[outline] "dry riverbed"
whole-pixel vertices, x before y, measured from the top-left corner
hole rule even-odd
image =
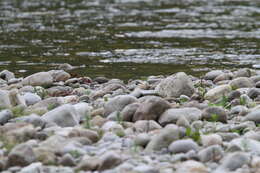
[[[201,79],[181,72],[166,76],[151,76],[144,80],[131,80],[126,83],[118,79],[110,79],[103,77],[92,78],[86,77],[72,78],[70,74],[63,70],[69,70],[70,65],[63,65],[62,69],[36,73],[24,78],[16,78],[12,72],[5,70],[0,73],[0,170],[4,173],[54,173],[58,172],[67,173],[80,172],[137,173],[221,173],[229,172],[240,173],[251,173],[260,172],[260,114],[260,71],[248,69],[241,69],[237,71],[221,70],[215,70],[207,73]]]

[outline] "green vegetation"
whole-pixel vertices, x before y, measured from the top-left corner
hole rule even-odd
[[[25,110],[26,109],[22,106],[14,106],[16,107],[12,107],[11,110],[12,112],[14,117],[18,117],[26,115]]]
[[[221,99],[218,103],[209,103],[208,106],[220,106],[226,109],[231,109],[231,105],[228,100],[227,96],[223,95]]]
[[[86,115],[85,118],[84,127],[87,129],[91,129],[92,127],[90,120],[91,122],[91,116],[90,115]]]
[[[122,125],[123,124],[123,120],[122,116],[120,112],[117,112],[116,117],[116,119],[119,125],[120,123]]]
[[[190,128],[186,128],[186,136],[192,138],[194,141],[199,142],[201,138],[200,131],[198,130],[194,131]]]
[[[211,117],[210,121],[215,122],[217,122],[219,119],[219,115],[215,114],[212,114]]]

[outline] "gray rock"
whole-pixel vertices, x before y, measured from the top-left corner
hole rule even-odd
[[[59,164],[63,165],[64,166],[73,167],[71,166],[76,166],[76,164],[74,158],[69,154],[65,154],[65,156],[64,154],[60,160],[59,159]]]
[[[67,63],[62,63],[64,64],[60,64],[58,67],[58,69],[65,70],[66,71],[74,69],[74,68],[76,68],[71,65]]]
[[[230,111],[230,114],[233,114],[243,116],[247,114],[249,110],[248,109],[246,106],[238,105],[239,106],[232,107]]]
[[[156,90],[160,96],[165,97],[173,97],[177,98],[181,96],[181,95],[185,95],[190,96],[194,93],[195,89],[194,88],[193,83],[189,77],[183,72],[180,72],[176,74],[168,77],[167,78],[162,80],[156,88]]]
[[[56,108],[44,114],[42,117],[43,120],[50,123],[54,123],[58,125],[58,126],[65,127],[70,127],[75,126],[79,124],[79,118],[78,120],[79,115],[77,115],[77,111],[75,109],[72,105],[67,104]]]
[[[0,72],[0,78],[7,81],[11,81],[10,80],[15,78],[15,77],[14,73],[7,70],[4,70]]]
[[[201,135],[201,142],[203,146],[218,145],[222,145],[222,137],[220,135],[216,134],[209,134],[207,135]]]
[[[255,84],[254,83],[250,78],[244,77],[241,77],[234,79],[229,83],[230,85],[233,89],[244,88],[250,88],[254,87]]]
[[[210,146],[199,151],[198,155],[201,162],[207,162],[211,161],[213,162],[217,162],[222,159],[222,158],[224,155],[224,150],[218,145],[214,145]]]
[[[25,101],[23,97],[19,94],[18,89],[12,89],[9,93],[9,99],[13,107],[14,106],[20,105],[23,106],[27,106]]]
[[[103,171],[109,169],[115,168],[117,166],[122,163],[122,161],[121,156],[114,152],[111,151],[104,154],[105,155],[100,156],[100,164],[98,169],[99,171]]]
[[[232,146],[237,146],[243,151],[250,152],[256,154],[260,154],[260,142],[253,139],[245,138],[236,138],[231,141],[229,145]]]
[[[252,88],[248,90],[247,95],[252,99],[253,99],[257,98],[260,94],[260,88]]]
[[[173,108],[165,111],[160,117],[158,121],[160,124],[164,126],[171,123],[176,123],[179,118],[181,117],[185,117],[190,123],[197,120],[201,119],[202,113],[202,111],[197,108]]]
[[[77,115],[80,117],[76,117],[80,120],[83,120],[85,117],[90,115],[92,110],[93,110],[93,107],[91,106],[87,103],[81,102],[82,103],[78,103],[74,105],[73,105],[77,113]]]
[[[128,105],[122,110],[122,111],[121,113],[123,121],[129,121],[131,122],[136,111],[139,107],[141,105],[138,103],[133,103]]]
[[[182,162],[178,164],[175,164],[176,170],[174,173],[209,173],[209,170],[201,163],[197,161],[191,160],[187,160],[189,161]]]
[[[186,153],[191,150],[198,151],[199,149],[199,147],[197,143],[190,139],[182,139],[184,140],[179,140],[172,142],[169,146],[169,151],[175,154],[178,153]]]
[[[31,106],[31,108],[43,108],[48,109],[50,105],[51,107],[52,105],[57,106],[62,106],[60,105],[64,104],[64,99],[60,97],[49,97],[51,98],[47,98],[41,101],[40,101],[37,103]]]
[[[38,162],[34,163],[33,163],[28,166],[25,167],[21,169],[22,170],[18,173],[43,173],[43,167],[42,163]]]
[[[141,100],[141,104],[140,105],[136,111],[133,117],[133,120],[134,122],[140,120],[156,120],[160,117],[163,112],[171,107],[170,103],[159,97],[155,96],[146,96],[148,97],[143,100]]]
[[[40,86],[44,86],[51,85],[53,82],[53,77],[49,74],[51,73],[45,72],[39,72],[37,73],[36,73],[27,77],[24,79],[23,79],[22,83],[23,85]]]
[[[41,97],[36,94],[27,92],[27,93],[24,94],[23,97],[25,101],[28,106],[32,105],[40,101],[41,101]]]
[[[113,98],[106,103],[105,102],[104,109],[104,115],[107,116],[113,112],[118,111],[122,111],[124,107],[132,103],[137,102],[137,99],[135,97],[128,95],[119,95],[121,96],[117,96]]]
[[[71,76],[70,74],[62,70],[53,70],[49,71],[49,72],[52,77],[53,77],[53,81],[57,82],[61,81],[65,81],[69,79]]]
[[[135,131],[140,132],[147,132],[152,131],[157,129],[161,129],[162,128],[156,121],[152,120],[138,120],[140,121],[136,121],[133,126],[133,129],[134,127]]]
[[[73,173],[75,172],[72,168],[66,167],[49,166],[44,166],[43,169],[43,173]]]
[[[228,154],[227,156],[223,158],[222,163],[218,169],[222,170],[233,171],[237,170],[237,169],[242,167],[244,165],[249,164],[250,160],[250,158],[248,154],[239,152],[235,152],[235,153]]]
[[[42,120],[41,117],[35,114],[32,114],[28,116],[24,116],[16,118],[11,120],[13,122],[24,122],[32,124],[36,127],[44,127],[45,123],[46,125],[45,121]]]
[[[36,157],[34,152],[31,146],[26,144],[18,144],[18,145],[14,147],[8,155],[8,165],[9,167],[14,166],[26,166],[36,161]]]
[[[150,140],[150,136],[146,133],[141,133],[137,135],[135,139],[135,144],[140,146],[144,147],[148,144]]]
[[[231,89],[230,85],[219,85],[221,86],[216,86],[216,87],[209,90],[205,95],[205,99],[210,101],[212,102],[216,101],[224,96],[227,96],[232,89]]]
[[[5,108],[7,108],[12,106],[9,98],[9,91],[4,90],[0,90],[0,107]]]
[[[5,109],[5,110],[0,111],[0,125],[2,125],[8,122],[8,120],[10,120],[13,116],[13,114],[9,109]]]
[[[216,83],[227,81],[232,79],[233,75],[232,73],[224,73],[220,75],[215,78],[213,82]]]
[[[235,90],[233,91],[231,91],[228,95],[227,97],[229,101],[231,101],[235,99],[240,98],[241,94],[239,91]]]
[[[217,121],[223,122],[226,123],[227,121],[227,112],[221,107],[215,106],[211,106],[213,107],[209,107],[203,110],[202,114],[202,118],[206,120]]]
[[[252,110],[252,112],[248,113],[245,118],[245,120],[252,121],[256,123],[260,123],[260,109],[254,109],[256,110]]]
[[[219,70],[215,70],[211,71],[205,74],[205,75],[204,79],[208,80],[212,80],[212,81],[218,76],[224,73],[223,71]]]
[[[147,145],[145,149],[146,152],[152,152],[157,150],[158,151],[164,148],[168,148],[169,145],[174,141],[179,139],[180,138],[180,134],[179,130],[177,126],[173,127],[167,127],[161,130],[160,133],[152,137],[152,138],[148,144]]]
[[[251,75],[251,70],[246,68],[242,69],[239,69],[239,70],[235,72],[234,77],[234,78],[243,77],[250,77]]]

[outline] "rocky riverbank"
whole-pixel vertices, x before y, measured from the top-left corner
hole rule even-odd
[[[54,70],[46,72],[40,72],[24,78],[16,78],[12,72],[5,70],[0,73],[0,170],[4,173],[54,173],[58,172],[69,173],[76,172],[139,173],[222,173],[226,172],[245,173],[260,172],[260,102],[260,72],[249,69],[241,69],[237,71],[219,70],[211,71],[201,78],[194,77],[181,72],[168,76],[151,76],[144,80],[130,80],[127,84],[118,79],[108,79],[104,77],[100,77],[93,79],[86,77],[72,78],[70,74],[63,70]]]

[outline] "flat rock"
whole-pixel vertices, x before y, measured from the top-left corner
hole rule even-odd
[[[45,72],[38,72],[23,79],[22,83],[23,85],[40,86],[47,86],[52,84],[53,82],[53,77],[49,74],[51,73]]]

